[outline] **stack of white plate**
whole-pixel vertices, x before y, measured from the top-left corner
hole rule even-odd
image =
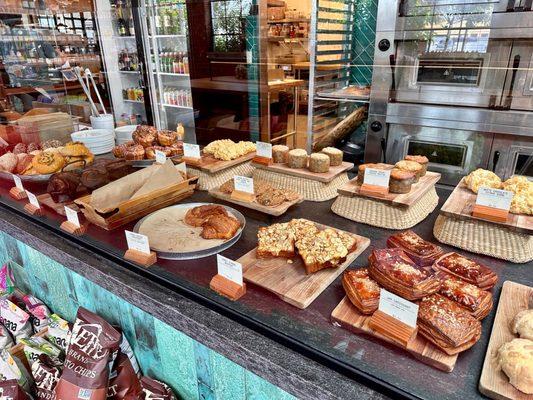
[[[135,130],[137,127],[137,125],[125,125],[127,126],[122,126],[115,129],[116,145],[120,145],[132,140],[132,134]]]
[[[114,130],[102,129],[86,129],[88,130],[79,131],[72,133],[71,136],[72,140],[75,141],[81,142],[95,155],[103,154],[111,152],[115,144]]]

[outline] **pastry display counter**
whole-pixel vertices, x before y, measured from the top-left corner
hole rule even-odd
[[[345,295],[340,276],[305,309],[298,309],[279,298],[274,294],[253,284],[248,284],[246,294],[235,303],[209,290],[209,282],[216,273],[216,260],[214,256],[195,260],[181,261],[160,260],[149,268],[140,267],[122,259],[127,247],[123,229],[133,230],[133,221],[110,233],[91,225],[85,235],[76,238],[57,230],[64,218],[45,210],[45,216],[29,222],[23,210],[24,202],[16,201],[7,196],[12,182],[1,181],[0,193],[2,200],[0,229],[55,258],[68,254],[66,265],[107,288],[112,287],[129,301],[140,302],[143,309],[157,308],[156,312],[164,320],[181,308],[187,309],[185,315],[197,329],[184,327],[183,331],[299,398],[381,398],[379,392],[393,398],[474,398],[482,396],[477,389],[496,307],[482,323],[481,339],[469,350],[460,354],[452,372],[446,373],[423,364],[402,350],[378,340],[349,332],[332,323],[330,315]],[[364,267],[372,250],[386,247],[387,238],[393,233],[388,230],[355,223],[331,213],[331,201],[317,203],[305,202],[292,206],[282,217],[272,217],[243,207],[233,206],[247,218],[241,239],[221,254],[235,261],[257,246],[256,233],[259,227],[298,218],[305,218],[368,238],[371,244],[348,268]],[[493,292],[496,306],[503,282],[509,280],[533,286],[532,263],[515,264],[462,251],[466,256],[490,267],[500,277]],[[423,238],[435,242],[432,231],[439,210],[452,191],[437,185],[439,204],[429,217],[412,229]],[[198,192],[182,202],[216,202],[208,193]],[[133,299],[138,290],[145,293],[145,297]],[[448,253],[456,249],[443,245],[443,250]],[[92,266],[83,272],[84,265]],[[28,190],[39,191],[29,186]],[[188,325],[183,320],[178,324]]]

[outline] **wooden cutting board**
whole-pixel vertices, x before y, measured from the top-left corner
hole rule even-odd
[[[457,360],[457,354],[452,356],[448,355],[439,349],[420,335],[417,336],[406,348],[387,337],[369,328],[368,324],[371,317],[359,313],[356,307],[352,304],[346,295],[334,310],[331,315],[332,322],[337,324],[346,329],[355,333],[368,335],[386,341],[404,349],[410,353],[417,359],[424,363],[442,371],[449,372],[453,371]]]
[[[506,222],[495,222],[472,216],[472,211],[475,204],[477,195],[469,189],[464,182],[464,179],[458,184],[441,209],[440,212],[445,215],[461,219],[472,220],[479,220],[503,226],[511,230],[529,234],[533,234],[533,216],[529,216],[521,214],[514,214],[510,213]]]
[[[242,206],[247,208],[252,209],[271,215],[275,216],[279,216],[283,214],[292,206],[299,203],[303,202],[303,196],[300,194],[298,199],[291,201],[286,201],[281,204],[277,206],[273,207],[262,205],[254,201],[250,202],[240,201],[232,198],[230,194],[225,193],[219,190],[219,188],[215,188],[208,191],[211,196],[215,198]]]
[[[511,332],[510,328],[512,321],[517,313],[528,308],[528,304],[533,298],[533,288],[507,280],[503,285],[497,310],[485,358],[479,385],[480,392],[489,397],[494,399],[501,400],[513,399],[520,400],[532,399],[533,395],[527,395],[514,388],[509,382],[508,376],[497,368],[497,354],[498,350],[503,344],[508,342],[517,337]]]
[[[307,275],[303,263],[299,257],[295,258],[291,265],[285,258],[257,259],[255,248],[237,260],[243,266],[244,279],[276,294],[283,300],[290,304],[302,309],[307,308],[352,262],[370,245],[370,239],[355,234],[357,242],[357,247],[355,251],[349,254],[345,262],[337,268],[321,270],[313,274]],[[321,229],[327,228],[325,225],[315,224]]]
[[[233,160],[225,161],[219,160],[210,155],[202,155],[201,161],[198,163],[193,163],[186,161],[187,165],[190,167],[199,169],[205,172],[211,173],[215,173],[251,160],[256,156],[256,152],[252,152],[240,157]]]
[[[353,179],[338,189],[338,193],[348,197],[358,196],[367,197],[393,205],[398,206],[404,206],[408,207],[413,205],[431,189],[441,178],[441,174],[429,171],[427,171],[425,175],[419,179],[417,183],[412,185],[411,191],[409,193],[401,194],[389,193],[381,197],[370,194],[360,193],[360,186],[357,182],[357,178]]]
[[[326,183],[330,182],[340,174],[353,168],[355,164],[347,162],[342,162],[342,164],[338,166],[331,166],[327,173],[315,173],[303,168],[295,169],[297,168],[291,168],[286,164],[276,163],[268,165],[253,163],[254,167],[271,171],[308,179]]]

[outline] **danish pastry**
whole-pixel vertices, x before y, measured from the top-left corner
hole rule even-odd
[[[176,142],[178,135],[176,131],[166,130],[161,130],[157,132],[157,140],[161,146],[169,146]]]

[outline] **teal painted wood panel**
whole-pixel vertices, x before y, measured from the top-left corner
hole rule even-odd
[[[24,291],[32,293],[48,305],[50,309],[70,321],[74,320],[78,306],[82,306],[102,316],[111,323],[120,327],[131,344],[143,373],[167,383],[172,387],[181,400],[293,400],[295,397],[200,343],[89,280],[65,267],[23,243],[0,231],[0,262],[11,262],[17,285]]]

